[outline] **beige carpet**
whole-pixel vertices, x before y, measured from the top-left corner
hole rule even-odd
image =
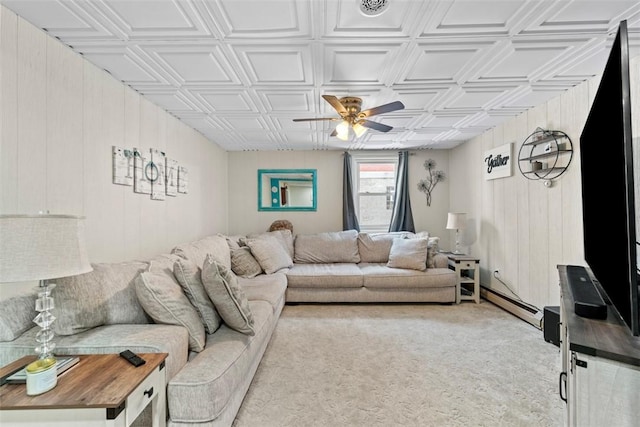
[[[459,305],[308,305],[286,306],[264,357],[234,423],[234,427],[329,426],[563,426],[563,404],[557,394],[560,359],[559,348],[544,341],[541,331],[484,300],[480,305],[466,303]]]

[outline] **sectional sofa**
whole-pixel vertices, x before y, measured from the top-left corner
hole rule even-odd
[[[424,233],[359,233],[355,230],[295,236],[287,229],[244,236],[215,235],[176,246],[171,252],[147,260],[116,263],[95,263],[91,273],[59,279],[54,294],[56,303],[54,328],[58,354],[116,353],[126,349],[136,352],[166,352],[168,425],[173,426],[231,426],[269,341],[285,302],[423,302],[454,303],[456,299],[456,275],[448,269],[446,256],[437,253],[437,239]],[[4,365],[33,351],[38,327],[33,327],[35,295],[23,295],[0,301],[0,363]]]

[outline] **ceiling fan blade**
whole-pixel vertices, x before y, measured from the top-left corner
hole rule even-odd
[[[361,125],[361,126],[383,132],[387,132],[393,129],[393,127],[380,123],[367,120],[361,120],[357,122]]]
[[[342,118],[299,118],[297,119],[293,119],[294,122],[309,121],[333,121],[342,120]]]
[[[341,115],[343,115],[348,114],[348,113],[344,106],[342,105],[337,97],[332,95],[322,95],[322,96],[328,103],[332,105],[335,110]]]
[[[394,102],[390,103],[371,108],[371,109],[364,110],[359,113],[358,117],[369,117],[374,115],[381,114],[403,109],[405,108],[403,103],[399,101]]]

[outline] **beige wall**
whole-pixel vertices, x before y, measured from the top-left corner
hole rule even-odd
[[[229,233],[240,233],[265,231],[273,221],[279,219],[288,219],[294,225],[294,233],[313,233],[342,230],[342,195],[343,151],[318,151],[274,152],[229,152]],[[257,207],[257,169],[294,169],[296,168],[317,169],[318,206],[316,212],[258,212]],[[442,247],[449,248],[449,233],[445,229],[447,213],[449,202],[448,179],[438,184],[432,193],[432,206],[427,208],[425,195],[417,190],[418,180],[426,178],[426,171],[423,166],[424,161],[430,158],[436,161],[438,170],[443,170],[448,175],[448,150],[425,150],[412,152],[409,163],[410,181],[410,197],[416,230],[428,230],[433,235],[442,237]],[[397,156],[397,152],[392,152],[392,156]]]
[[[579,138],[599,82],[597,77],[568,91],[560,96],[509,121],[451,151],[451,209],[469,212],[472,226],[464,234],[465,243],[469,245],[471,253],[481,258],[481,283],[509,293],[493,276],[493,270],[500,270],[500,278],[525,301],[542,309],[545,305],[559,305],[559,294],[557,264],[584,264],[582,225],[579,149]],[[521,175],[517,166],[517,155],[522,142],[538,127],[564,131],[571,137],[574,153],[569,169],[547,189],[541,181],[528,180]],[[514,143],[514,175],[508,178],[485,181],[482,174],[484,151],[508,143]],[[640,57],[632,61],[632,82],[637,82],[640,75]],[[639,108],[640,96],[631,99],[635,109]],[[603,225],[603,248],[606,248],[606,225]],[[637,85],[633,90],[638,93]]]
[[[216,232],[227,232],[227,154],[198,133],[90,63],[50,36],[0,6],[0,213],[29,214],[47,210],[51,213],[82,215],[86,217],[87,241],[90,260],[96,262],[146,258],[169,250],[176,244]],[[189,169],[189,193],[161,201],[151,201],[149,195],[134,194],[132,187],[112,184],[111,145],[160,149]]]

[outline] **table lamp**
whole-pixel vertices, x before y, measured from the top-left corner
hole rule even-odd
[[[455,249],[453,253],[456,254],[463,254],[460,251],[459,230],[465,228],[466,222],[466,213],[452,213],[448,213],[448,218],[447,222],[446,229],[455,229],[456,231]]]
[[[51,359],[55,360],[53,353],[55,346],[53,342],[54,333],[51,328],[56,317],[50,312],[55,306],[51,293],[55,286],[50,279],[76,275],[92,271],[85,249],[83,217],[64,215],[37,214],[39,215],[0,215],[0,283],[34,281],[39,280],[38,295],[35,306],[38,314],[33,321],[42,329],[36,335],[37,345],[35,349],[40,360]]]

